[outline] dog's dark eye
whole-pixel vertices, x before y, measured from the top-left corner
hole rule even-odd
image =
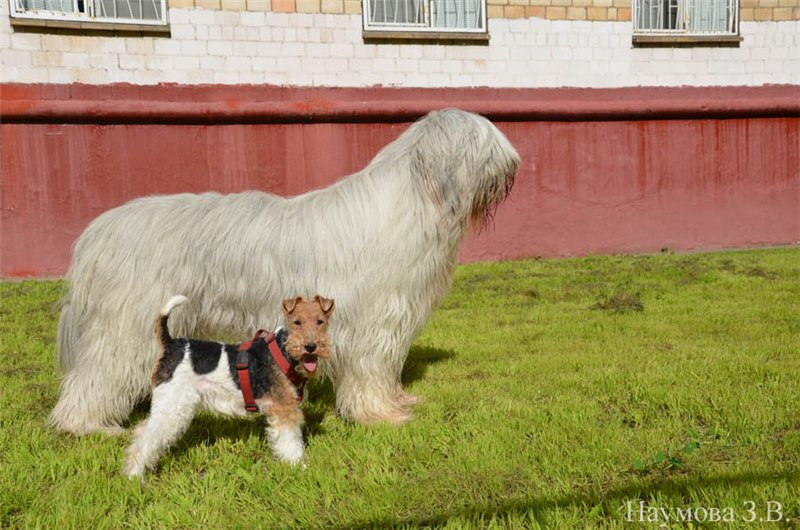
[[[322,320],[317,320],[317,325],[320,326],[324,324],[325,322]]]
[[[294,321],[294,325],[300,326],[303,323],[299,320],[295,320],[297,321]]]

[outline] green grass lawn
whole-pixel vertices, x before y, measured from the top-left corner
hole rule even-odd
[[[659,527],[671,513],[670,529],[691,527],[685,520],[691,507],[694,527],[777,528],[800,527],[800,247],[756,251],[685,255],[622,256],[477,264],[458,267],[452,291],[412,347],[403,377],[408,390],[425,398],[414,421],[404,427],[349,425],[335,415],[330,384],[316,384],[306,405],[307,471],[272,462],[260,419],[234,420],[201,415],[144,487],[119,474],[129,436],[75,438],[45,429],[44,422],[58,395],[53,346],[58,315],[53,308],[65,285],[57,281],[0,282],[0,527],[47,528],[264,528],[307,527],[590,528]],[[140,422],[147,410],[143,406],[131,421]]]

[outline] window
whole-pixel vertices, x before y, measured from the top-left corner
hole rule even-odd
[[[23,25],[40,25],[58,27],[77,27],[91,29],[156,29],[167,25],[167,9],[166,0],[10,0],[12,23]]]
[[[402,37],[415,38],[446,37],[488,39],[486,19],[486,0],[363,0],[363,20],[365,37]]]
[[[738,35],[738,0],[634,0],[633,4],[634,36],[710,37]]]

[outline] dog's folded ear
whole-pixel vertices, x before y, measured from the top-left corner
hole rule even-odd
[[[291,314],[294,310],[296,306],[299,302],[303,301],[303,297],[297,297],[292,299],[287,299],[282,302],[283,308],[286,315]]]
[[[314,300],[319,303],[326,317],[330,317],[331,313],[333,312],[335,301],[332,299],[325,298],[318,295],[316,295]]]

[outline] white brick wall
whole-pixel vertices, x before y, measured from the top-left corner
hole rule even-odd
[[[479,86],[506,87],[602,87],[639,86],[800,84],[800,22],[745,22],[740,25],[744,40],[739,48],[631,48],[631,23],[624,22],[551,21],[542,19],[488,21],[491,38],[489,46],[394,44],[364,44],[361,35],[361,18],[355,15],[257,13],[192,9],[170,9],[171,37],[82,36],[11,31],[6,0],[0,3],[0,54],[2,82],[51,83],[179,83],[268,84],[310,86],[357,86],[456,87]]]

